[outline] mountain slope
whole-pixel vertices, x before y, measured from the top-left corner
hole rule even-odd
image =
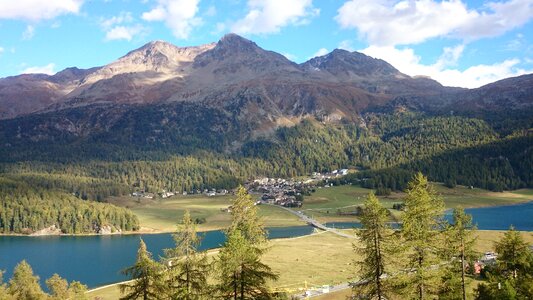
[[[253,42],[234,34],[228,34],[216,43],[193,47],[178,47],[162,41],[151,42],[105,66],[86,70],[71,68],[54,75],[25,75],[0,79],[0,113],[5,120],[0,122],[0,135],[6,155],[21,156],[17,159],[30,159],[33,152],[45,147],[93,145],[106,154],[105,144],[112,148],[127,147],[152,151],[163,149],[172,153],[192,153],[196,149],[214,150],[218,152],[237,153],[244,144],[252,140],[271,137],[278,128],[299,124],[304,119],[315,119],[327,124],[353,124],[365,128],[365,115],[376,111],[388,113],[407,110],[440,115],[460,114],[482,118],[490,122],[497,113],[500,128],[506,127],[509,119],[515,121],[506,134],[521,128],[527,129],[532,116],[526,113],[516,117],[519,112],[528,112],[533,106],[533,75],[512,78],[472,90],[444,87],[434,80],[423,78],[414,78],[401,73],[385,61],[372,58],[360,53],[337,50],[299,65],[290,61],[280,54],[262,49]],[[518,112],[510,117],[502,113],[510,107]],[[34,149],[29,154],[21,149]]]

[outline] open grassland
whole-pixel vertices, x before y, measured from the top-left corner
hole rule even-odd
[[[152,199],[129,197],[112,197],[108,199],[110,203],[129,208],[139,217],[142,232],[170,232],[174,230],[177,222],[181,220],[186,209],[190,211],[193,218],[202,221],[198,229],[202,231],[226,228],[230,221],[230,214],[225,211],[234,196],[230,195],[208,197],[204,195],[178,195],[167,199]],[[317,189],[315,193],[305,197],[303,207],[296,210],[302,210],[308,215],[317,219],[322,222],[347,221],[357,221],[357,217],[349,214],[338,214],[353,212],[357,206],[361,206],[371,190],[355,185],[344,185]],[[525,189],[508,192],[494,192],[478,189],[470,189],[461,185],[451,189],[439,184],[434,184],[436,191],[443,196],[447,209],[460,206],[466,208],[488,206],[516,204],[533,200],[533,189]],[[264,218],[266,226],[285,226],[304,225],[297,217],[278,207],[267,205],[261,205],[259,211]],[[392,208],[395,203],[401,203],[405,194],[400,192],[378,197],[391,213],[391,221],[397,221],[402,213]]]
[[[307,236],[287,239],[280,239],[271,241],[269,250],[263,258],[264,262],[280,275],[280,279],[273,284],[273,289],[295,293],[307,283],[308,287],[324,285],[333,285],[351,280],[356,272],[356,268],[353,263],[358,257],[353,251],[352,243],[357,243],[357,239],[349,239],[326,232]],[[504,231],[477,231],[477,240],[475,249],[481,253],[493,250],[494,242],[499,240],[503,235]],[[90,299],[97,297],[104,300],[111,299],[117,299],[121,296],[117,285],[106,287],[89,293]],[[351,294],[349,290],[322,296],[315,299],[343,299],[342,296]],[[522,236],[528,243],[533,244],[533,232],[522,232]],[[477,281],[470,284],[471,292],[477,285]],[[214,257],[217,251],[211,251]]]
[[[482,253],[489,251],[494,251],[494,243],[502,238],[505,232],[505,231],[480,230],[479,230],[476,233],[477,240],[474,249],[479,252]],[[533,246],[533,232],[521,232],[521,236],[523,237],[524,241]]]
[[[326,232],[307,236],[294,238],[273,240],[270,245],[270,248],[263,258],[263,261],[271,267],[274,271],[280,275],[280,279],[272,285],[274,289],[282,291],[296,292],[299,288],[303,288],[307,282],[308,286],[339,283],[346,282],[354,271],[352,263],[355,257],[352,251],[352,242],[356,239],[350,239],[342,237]],[[113,285],[87,293],[90,299],[98,298],[104,300],[120,298],[120,292],[117,285]],[[215,254],[216,251],[209,251]]]
[[[355,185],[344,185],[318,189],[310,196],[305,197],[304,204],[301,209],[307,214],[313,216],[322,222],[343,221],[353,221],[358,219],[351,215],[339,215],[338,212],[346,212],[353,211],[356,206],[361,206],[368,194],[371,190]],[[462,186],[458,186],[452,189],[446,187],[441,184],[435,183],[434,187],[444,200],[446,208],[451,208],[460,207],[467,208],[516,204],[533,200],[533,189],[523,189],[514,191],[500,192],[492,192],[481,189],[472,189]],[[393,204],[401,202],[406,193],[396,192],[388,196],[378,196],[384,206],[391,211],[392,220],[398,219],[401,213],[399,211],[392,209]]]
[[[230,214],[224,210],[230,205],[233,196],[229,195],[208,197],[203,195],[192,195],[190,196],[176,196],[165,199],[158,199],[154,200],[150,199],[129,197],[116,197],[108,199],[111,203],[131,209],[138,216],[141,226],[141,230],[145,232],[167,232],[174,231],[177,223],[181,220],[186,209],[189,210],[193,219],[200,219],[206,222],[199,225],[198,229],[202,231],[219,229],[227,227],[230,222]],[[264,218],[266,226],[281,226],[304,225],[297,217],[280,208],[272,206],[263,205],[258,207],[260,215]]]

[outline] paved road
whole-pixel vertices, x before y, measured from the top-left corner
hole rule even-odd
[[[297,216],[305,222],[314,227],[322,230],[331,232],[340,236],[341,236],[349,238],[353,238],[356,236],[342,232],[338,231],[334,228],[328,227],[314,219],[304,214],[303,212],[294,210],[283,206],[273,205],[281,208],[284,209]],[[268,204],[271,205],[273,204]]]
[[[294,295],[293,296],[297,299],[305,299],[317,297],[322,295],[339,291],[351,288],[349,284],[350,283],[343,283],[341,284],[332,286],[328,286],[328,287],[325,292],[322,288],[316,289],[309,289],[306,293],[302,293]]]

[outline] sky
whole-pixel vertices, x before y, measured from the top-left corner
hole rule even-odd
[[[152,40],[163,40],[179,46],[194,46],[218,41],[225,33],[233,32],[252,40],[265,49],[275,51],[298,63],[303,62],[315,56],[324,55],[337,48],[361,52],[373,57],[384,59],[402,72],[412,76],[428,76],[445,85],[473,88],[504,78],[533,72],[533,0],[504,0],[494,1],[472,0],[407,0],[403,1],[389,0],[0,0],[0,77],[29,73],[53,74],[68,67],[88,68],[107,64]]]

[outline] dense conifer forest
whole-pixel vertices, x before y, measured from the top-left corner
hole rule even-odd
[[[16,181],[8,178],[0,177],[0,233],[31,233],[54,225],[63,233],[70,234],[93,233],[100,232],[106,228],[111,231],[128,231],[137,230],[139,226],[137,217],[128,210],[108,204],[82,200],[72,195],[56,189],[35,188],[30,185],[20,181]]]
[[[459,184],[499,191],[533,187],[533,136],[530,129],[533,125],[529,116],[519,122],[485,119],[463,116],[440,116],[408,111],[368,112],[357,122],[323,122],[309,117],[293,127],[281,127],[269,136],[250,139],[231,151],[224,150],[223,145],[230,145],[235,133],[212,136],[208,140],[217,140],[216,146],[210,142],[199,147],[184,141],[207,132],[195,132],[193,127],[164,137],[164,147],[138,147],[120,137],[128,127],[107,132],[107,138],[100,141],[94,138],[73,142],[62,139],[48,145],[31,141],[1,149],[0,172],[3,178],[2,186],[13,181],[33,187],[31,192],[68,193],[69,199],[103,201],[110,196],[126,195],[134,191],[157,193],[163,190],[182,192],[209,189],[231,189],[250,179],[264,176],[285,178],[343,168],[354,168],[358,171],[337,183],[357,182],[366,187],[383,190],[405,190],[408,181],[415,172],[422,171],[433,181],[443,182],[450,187]],[[85,232],[90,226],[85,224],[76,228],[61,227],[66,232]],[[12,197],[11,203],[23,201],[18,197]],[[142,136],[142,132],[137,132],[134,136]]]

